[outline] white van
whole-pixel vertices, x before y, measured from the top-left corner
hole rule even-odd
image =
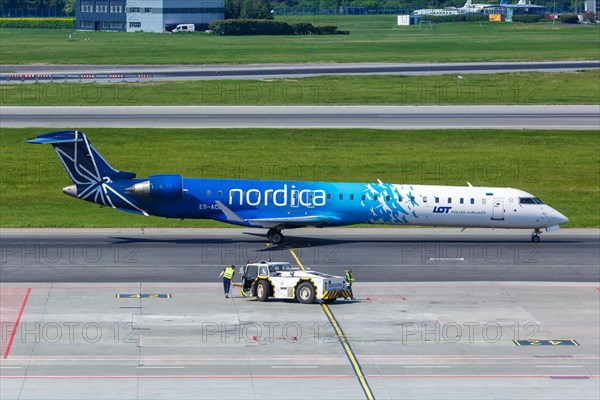
[[[195,31],[195,25],[193,24],[178,24],[172,31],[173,33],[180,32],[191,32]]]

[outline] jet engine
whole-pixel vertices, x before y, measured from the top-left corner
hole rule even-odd
[[[126,189],[126,193],[133,195],[162,199],[174,200],[182,198],[184,193],[183,182],[182,175],[170,174],[168,175],[155,175],[151,176],[145,181],[137,183]]]

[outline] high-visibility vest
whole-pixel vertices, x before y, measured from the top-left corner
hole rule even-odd
[[[354,279],[350,273],[346,273],[345,275],[346,283],[349,285],[353,284],[354,280]]]
[[[233,267],[228,267],[224,270],[224,274],[223,277],[227,279],[231,279],[233,276],[235,271]]]

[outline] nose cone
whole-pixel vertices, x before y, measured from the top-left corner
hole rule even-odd
[[[71,185],[63,188],[63,193],[72,197],[75,197],[76,199],[78,192],[77,194],[77,189],[76,185]]]
[[[560,213],[559,214],[559,218],[558,216],[559,221],[558,223],[559,225],[568,223],[569,221],[569,219]]]
[[[554,223],[555,223],[558,225],[566,224],[570,220],[561,213],[555,210],[554,211],[551,215],[551,217]]]

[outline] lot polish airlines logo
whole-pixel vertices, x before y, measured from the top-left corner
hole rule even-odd
[[[243,206],[243,205],[256,206],[262,205],[267,206],[271,204],[278,207],[287,207],[285,206],[297,207],[301,206],[309,208],[323,206],[326,204],[326,194],[324,190],[298,189],[293,184],[288,190],[288,185],[284,184],[282,189],[271,189],[261,190],[253,188],[246,190],[236,188],[229,190],[229,204]]]

